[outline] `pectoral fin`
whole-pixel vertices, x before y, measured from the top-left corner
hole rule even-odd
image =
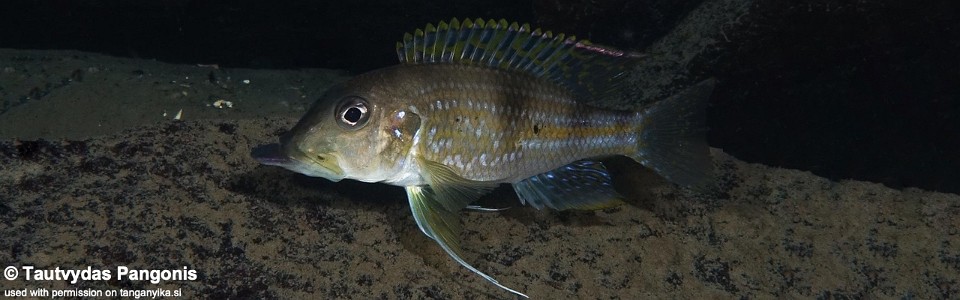
[[[461,265],[501,288],[515,294],[528,298],[526,295],[503,285],[488,275],[478,270],[463,259],[459,241],[459,236],[461,229],[459,212],[486,192],[495,187],[496,183],[472,181],[467,180],[457,175],[448,168],[438,163],[422,161],[428,174],[426,178],[430,186],[407,186],[406,190],[412,213],[417,224],[423,233],[435,241],[449,255]]]

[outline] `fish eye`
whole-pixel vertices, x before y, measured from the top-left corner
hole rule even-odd
[[[337,123],[344,129],[357,129],[365,125],[369,117],[369,107],[366,100],[362,98],[354,96],[349,96],[342,99],[336,110]]]

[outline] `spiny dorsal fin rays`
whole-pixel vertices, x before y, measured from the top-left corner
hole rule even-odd
[[[435,241],[450,256],[461,265],[499,287],[514,294],[528,298],[526,295],[503,285],[490,276],[480,271],[468,263],[462,258],[459,237],[461,230],[459,215],[460,211],[497,185],[493,182],[483,182],[464,179],[442,164],[422,159],[418,161],[425,169],[424,174],[429,186],[409,186],[405,188],[407,193],[409,204],[416,223],[423,233]]]
[[[618,98],[623,75],[635,66],[641,55],[593,44],[585,40],[578,40],[574,37],[531,28],[529,24],[509,23],[505,20],[466,19],[461,23],[457,18],[448,22],[440,22],[436,27],[429,23],[425,28],[404,35],[402,41],[397,43],[397,55],[402,64],[451,63],[478,65],[527,73],[539,77],[547,78],[569,89],[579,100],[602,100]]]

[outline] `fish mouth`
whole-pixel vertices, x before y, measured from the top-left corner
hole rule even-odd
[[[342,180],[345,176],[344,172],[337,162],[337,157],[331,154],[321,154],[311,157],[300,151],[285,149],[281,144],[268,144],[255,147],[251,150],[250,155],[259,162],[264,165],[277,166],[305,175],[313,177],[321,177],[336,182]]]

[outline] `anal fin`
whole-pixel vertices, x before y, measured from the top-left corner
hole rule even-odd
[[[621,204],[623,198],[614,190],[611,177],[601,162],[586,160],[581,160],[544,173],[539,174],[523,180],[514,184],[514,188],[523,203],[541,210],[544,206],[558,210],[577,209],[584,210],[591,210],[611,207]]]

